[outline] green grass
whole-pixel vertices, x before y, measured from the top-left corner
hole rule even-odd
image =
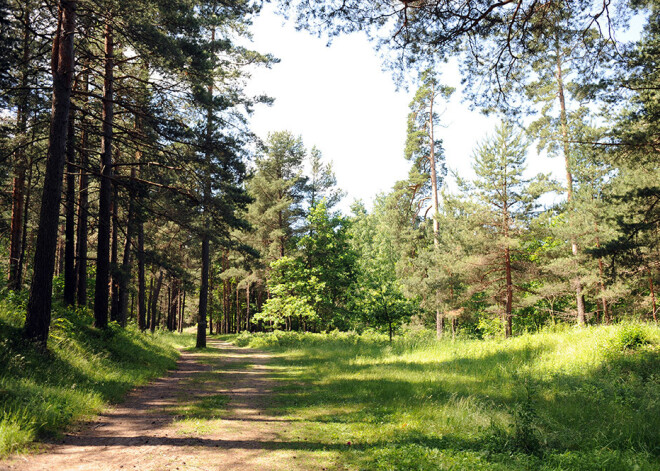
[[[660,330],[656,326],[629,324],[526,335],[508,340],[464,340],[436,342],[429,333],[399,339],[391,345],[382,337],[351,334],[307,334],[285,333],[242,335],[234,340],[239,345],[256,347],[274,352],[273,377],[280,381],[273,413],[292,422],[280,439],[293,443],[305,437],[303,449],[320,460],[332,460],[337,467],[359,469],[424,470],[430,469],[653,470],[660,469]]]
[[[107,331],[100,331],[91,327],[91,317],[87,311],[56,309],[51,328],[47,353],[41,352],[21,339],[21,329],[24,319],[24,303],[14,295],[0,300],[0,457],[27,450],[35,439],[56,435],[75,422],[98,413],[109,403],[120,401],[130,389],[142,385],[174,368],[179,354],[177,349],[192,342],[192,336],[168,333],[142,334],[133,326],[123,329],[112,323]]]

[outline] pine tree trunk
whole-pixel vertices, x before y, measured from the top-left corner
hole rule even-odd
[[[64,265],[64,285],[63,298],[65,306],[73,306],[75,303],[76,278],[75,267],[75,175],[76,171],[74,166],[75,162],[75,130],[74,125],[75,113],[71,107],[69,116],[67,146],[67,167],[66,182],[65,205],[65,242]]]
[[[557,43],[556,51],[557,55],[557,71],[556,75],[558,88],[558,97],[560,105],[560,118],[563,147],[567,185],[567,200],[569,204],[569,211],[572,210],[570,206],[573,194],[573,184],[570,160],[570,149],[568,131],[568,121],[565,101],[561,55],[559,44]],[[578,324],[582,326],[586,325],[586,317],[583,294],[582,293],[582,282],[578,274],[573,281],[573,285],[576,294],[577,316]],[[578,248],[576,235],[571,233],[571,250],[574,257],[578,256]]]
[[[23,219],[22,238],[20,246],[20,252],[18,266],[18,270],[16,274],[16,286],[20,288],[22,284],[23,275],[27,249],[28,217],[28,212],[30,203],[33,171],[32,166],[33,162],[30,157],[28,168],[28,175],[27,180],[25,201],[24,206]]]
[[[65,160],[66,144],[74,63],[75,1],[60,0],[58,10],[58,23],[53,42],[51,65],[53,80],[52,109],[46,167],[34,260],[34,273],[31,286],[24,331],[24,336],[46,347],[50,323],[52,303],[52,287],[55,253],[57,241],[63,168]]]
[[[657,323],[657,317],[656,315],[657,311],[655,295],[654,289],[653,278],[650,270],[649,268],[649,273],[650,275],[648,279],[649,280],[649,284],[650,292],[652,303],[652,315],[653,321]]]
[[[213,335],[213,314],[212,310],[207,307],[208,318],[209,335]],[[212,272],[210,272],[209,275],[209,282],[208,295],[210,300],[212,300],[214,286]],[[208,307],[209,302],[207,300],[207,305]]]
[[[21,137],[21,141],[15,155],[12,197],[12,212],[10,234],[9,270],[7,287],[11,290],[21,289],[21,280],[19,274],[21,270],[21,260],[24,220],[24,206],[26,197],[25,178],[27,169],[26,148],[27,117],[28,101],[28,71],[30,51],[29,45],[31,32],[30,15],[31,8],[24,4],[22,53],[21,76],[19,102],[17,108],[17,134]]]
[[[186,291],[184,288],[183,292],[183,296],[181,300],[181,328],[180,326],[179,332],[183,332],[183,323],[186,317]]]
[[[196,344],[197,348],[206,348],[206,326],[207,314],[208,292],[208,283],[210,258],[209,237],[205,230],[202,239],[202,260],[201,277],[199,301],[198,320],[198,324]]]
[[[177,324],[179,309],[179,298],[180,300],[179,291],[179,280],[174,278],[172,288],[172,303],[170,307],[171,317],[171,322],[170,331],[175,331],[177,328]]]
[[[603,261],[601,257],[598,258],[599,276],[599,285],[601,293],[601,301],[603,312],[602,321],[609,325],[610,319],[608,303],[605,294],[604,271],[604,266]],[[599,238],[597,235],[596,240],[596,247],[599,248],[601,247]],[[598,231],[598,226],[595,222],[595,228],[596,234]]]
[[[110,277],[110,246],[112,177],[112,150],[113,128],[113,86],[114,59],[113,55],[114,45],[112,15],[108,11],[105,27],[105,70],[103,95],[102,126],[101,176],[99,196],[98,238],[94,312],[95,326],[99,328],[106,328],[108,321],[109,287]]]
[[[151,276],[150,279],[147,304],[146,317],[145,325],[145,329],[149,329],[151,325],[151,309],[153,294],[154,287],[153,284],[154,280],[154,276]]]
[[[88,152],[88,132],[87,128],[88,124],[87,120],[88,102],[86,101],[83,113],[80,140],[80,165],[78,207],[77,236],[76,249],[76,282],[77,306],[87,306],[87,266],[88,242],[89,188],[89,176],[86,170],[89,163]],[[89,88],[89,74],[88,69],[89,65],[86,63],[84,67],[82,88],[84,93],[87,93]]]
[[[513,292],[512,276],[510,250],[508,246],[505,249],[505,255],[506,287],[506,300],[504,325],[505,329],[505,337],[508,338],[512,336],[512,314]]]
[[[112,223],[111,238],[110,277],[111,302],[110,303],[110,320],[120,323],[119,314],[119,286],[121,275],[119,271],[118,254],[118,248],[119,244],[118,237],[119,229],[118,206],[119,206],[117,185],[113,184],[113,200],[111,204],[111,219]]]
[[[56,252],[55,276],[59,277],[59,276],[63,274],[64,268],[64,252],[65,242],[64,238],[65,230],[65,225],[61,224],[59,228],[59,233]],[[64,215],[60,213],[60,219]]]
[[[444,317],[440,309],[436,307],[436,335],[437,339],[441,339],[443,337],[444,323]]]
[[[126,231],[126,236],[121,269],[119,274],[118,295],[118,318],[119,322],[122,327],[126,326],[127,318],[129,287],[132,273],[131,260],[134,227],[135,211],[135,203],[133,194],[131,193],[129,203]],[[136,177],[136,171],[134,166],[131,170],[131,178],[133,181]]]
[[[246,289],[246,317],[245,321],[246,331],[249,332],[250,330],[250,282],[248,281]]]
[[[236,332],[234,333],[240,333],[240,291],[238,285],[238,281],[236,284],[236,314],[235,318],[236,322]]]
[[[157,281],[152,294],[151,303],[151,314],[150,329],[153,334],[158,323],[158,312],[159,314],[158,304],[163,278],[163,272],[160,270]]]

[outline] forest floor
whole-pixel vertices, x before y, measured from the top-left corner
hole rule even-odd
[[[169,375],[130,393],[125,401],[75,430],[42,445],[39,454],[19,455],[0,463],[0,470],[22,471],[51,470],[213,470],[256,470],[325,469],[316,456],[312,462],[305,458],[302,442],[281,441],[282,432],[288,425],[286,420],[268,415],[274,372],[269,369],[269,354],[255,350],[239,348],[221,340],[209,339],[207,348],[202,350],[188,349],[183,351],[176,370]]]

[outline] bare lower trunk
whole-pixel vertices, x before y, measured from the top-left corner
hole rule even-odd
[[[151,314],[150,329],[153,334],[158,323],[158,304],[163,278],[163,273],[164,272],[160,271],[155,286],[151,295]]]
[[[23,275],[26,256],[27,248],[27,235],[28,211],[30,203],[33,171],[32,168],[32,159],[30,159],[27,181],[23,218],[23,224],[21,244],[18,266],[18,270],[16,276],[16,285],[19,289],[22,285]]]
[[[140,330],[143,331],[147,328],[146,296],[145,264],[144,241],[144,231],[143,222],[140,216],[138,216],[137,231],[138,245],[137,249],[138,265],[138,325]]]
[[[97,267],[95,289],[95,299],[94,308],[95,326],[99,328],[107,328],[108,314],[110,271],[109,261],[110,255],[111,203],[112,185],[111,179],[112,171],[113,108],[113,76],[114,62],[113,53],[114,47],[113,30],[111,14],[108,12],[105,27],[105,70],[103,95],[102,126],[101,179],[99,193],[98,239],[97,256]]]
[[[89,194],[88,186],[89,184],[89,176],[86,170],[85,170],[89,162],[88,155],[88,134],[87,127],[88,123],[86,117],[87,105],[83,113],[80,141],[80,164],[78,210],[77,232],[76,255],[76,282],[77,306],[86,306],[87,302],[87,268],[88,234]],[[88,89],[89,74],[86,67],[83,77],[83,92],[87,93]]]
[[[51,66],[53,79],[53,88],[52,109],[46,167],[34,260],[34,273],[31,286],[24,330],[25,337],[39,343],[45,349],[49,331],[52,303],[52,287],[55,253],[57,241],[63,168],[65,160],[66,142],[70,105],[71,88],[74,65],[74,52],[73,45],[74,39],[76,2],[60,0],[58,8],[58,24],[53,43]]]
[[[250,332],[249,322],[250,324],[250,284],[248,281],[246,289],[246,320],[245,318],[246,324],[246,331]]]
[[[204,233],[202,240],[202,258],[201,279],[199,301],[198,320],[198,324],[196,344],[197,349],[206,347],[206,328],[207,314],[208,292],[208,284],[210,259],[209,236]]]
[[[508,338],[512,336],[512,313],[513,293],[513,289],[511,267],[510,250],[507,245],[505,252],[506,290],[506,299],[504,321],[505,337]]]
[[[657,317],[656,315],[657,311],[655,295],[654,288],[653,279],[652,275],[650,275],[648,281],[649,279],[649,284],[650,292],[652,303],[652,316],[653,320],[657,323]]]
[[[75,113],[71,108],[69,117],[67,143],[67,167],[66,182],[65,205],[65,237],[64,260],[64,284],[63,299],[66,306],[73,306],[75,303],[75,291],[76,285],[75,262],[75,187],[76,183],[75,178],[76,171],[74,166],[75,162],[75,134],[74,123]]]
[[[113,185],[113,200],[111,206],[111,214],[112,228],[111,232],[110,281],[110,290],[111,294],[110,301],[110,319],[119,323],[119,286],[121,275],[119,271],[118,254],[118,247],[119,243],[118,239],[119,227],[118,206],[119,206],[117,185]]]
[[[131,195],[129,203],[126,231],[126,236],[121,269],[119,274],[118,293],[118,318],[120,325],[125,326],[127,319],[128,303],[129,287],[132,271],[131,260],[135,212],[135,205],[133,196]],[[131,173],[132,179],[135,179],[136,173],[135,168],[132,168]]]
[[[150,328],[151,324],[151,309],[154,287],[154,276],[150,277],[147,305],[145,327],[146,329]]]

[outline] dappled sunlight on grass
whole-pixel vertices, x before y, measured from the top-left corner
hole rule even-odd
[[[261,334],[249,338],[242,336],[241,343],[268,349],[275,353],[275,378],[281,381],[273,413],[298,420],[283,440],[301,436],[334,450],[335,458],[345,466],[366,469],[658,469],[660,462],[660,329],[654,326],[631,326],[622,325],[526,335],[508,340],[462,340],[438,342],[431,338],[401,339],[391,345],[376,336],[299,334],[293,333]]]

